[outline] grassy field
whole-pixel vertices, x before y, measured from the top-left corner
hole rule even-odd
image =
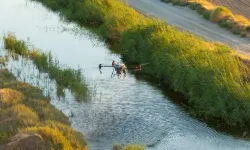
[[[35,48],[29,49],[25,41],[19,40],[17,40],[15,36],[13,34],[9,34],[6,36],[4,36],[4,44],[5,48],[9,51],[27,58],[31,59],[33,62],[37,67],[40,72],[44,72],[48,73],[51,79],[55,79],[57,84],[57,90],[58,96],[63,96],[65,95],[64,91],[66,88],[70,89],[75,96],[78,101],[82,101],[87,99],[88,97],[89,92],[88,88],[81,71],[80,69],[76,70],[69,67],[64,67],[59,64],[58,60],[55,60],[51,54],[52,53],[46,53],[41,50]]]
[[[250,90],[248,68],[244,63],[247,62],[237,55],[235,51],[225,45],[214,43],[205,42],[200,38],[193,35],[187,32],[181,32],[174,28],[159,20],[147,18],[125,4],[118,0],[101,0],[97,1],[93,0],[78,1],[68,0],[37,0],[52,10],[57,11],[69,21],[72,21],[89,28],[96,33],[105,41],[118,51],[122,56],[125,62],[129,64],[136,63],[151,63],[143,70],[146,75],[153,76],[161,80],[165,84],[172,87],[175,91],[183,93],[188,100],[190,108],[190,114],[203,119],[208,120],[214,119],[218,121],[218,124],[237,127],[250,126]]]
[[[173,5],[186,6],[190,7],[191,9],[195,10],[206,19],[211,21],[212,22],[216,23],[222,27],[227,29],[231,31],[231,32],[235,34],[240,35],[243,37],[249,37],[250,35],[250,20],[247,18],[241,15],[233,13],[233,12],[226,7],[222,5],[214,5],[216,4],[209,2],[212,0],[160,0],[167,3],[172,3]],[[227,3],[229,2],[223,1],[223,3]],[[225,5],[228,6],[230,5]]]

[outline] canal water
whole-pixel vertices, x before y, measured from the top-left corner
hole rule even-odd
[[[91,88],[95,90],[95,93],[88,101],[80,103],[76,101],[68,90],[64,99],[55,96],[55,86],[54,81],[50,80],[47,75],[43,73],[39,73],[30,61],[23,59],[15,60],[10,58],[10,61],[7,67],[19,80],[27,82],[42,89],[45,95],[49,93],[51,97],[51,103],[66,114],[70,119],[73,128],[83,133],[87,140],[90,150],[110,150],[113,144],[118,143],[124,144],[133,143],[144,144],[148,150],[246,150],[250,149],[250,143],[243,140],[234,138],[231,136],[216,132],[205,124],[190,117],[183,111],[181,107],[173,102],[170,97],[165,94],[158,88],[143,80],[138,80],[133,74],[129,73],[126,78],[119,79],[110,77],[112,69],[108,68],[103,68],[103,74],[99,74],[98,65],[99,63],[110,65],[112,60],[121,61],[119,55],[112,54],[105,45],[87,31],[73,24],[62,21],[58,14],[52,12],[45,8],[41,4],[25,0],[1,0],[0,11],[0,32],[1,36],[10,32],[14,33],[18,39],[25,40],[37,47],[45,51],[51,51],[57,58],[61,64],[65,64],[76,69],[81,68],[86,79]],[[1,52],[3,52],[3,45],[1,45]]]

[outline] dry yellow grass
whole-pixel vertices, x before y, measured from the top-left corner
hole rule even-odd
[[[17,118],[23,121],[23,123],[28,124],[35,124],[39,122],[39,118],[37,114],[30,108],[22,104],[18,104],[18,105],[13,106],[9,109],[8,113],[10,114],[10,117]]]
[[[23,100],[24,96],[23,93],[20,92],[9,88],[2,88],[4,89],[0,89],[0,104],[1,102],[3,106],[4,106],[8,105],[6,106],[14,105],[19,103]]]
[[[232,15],[231,13],[227,8],[223,7],[218,7],[212,11],[210,15],[210,21],[214,22],[218,22],[226,18],[227,17],[233,16]]]
[[[123,146],[119,144],[115,144],[113,147],[113,150],[144,150],[144,147],[136,144],[133,145]]]
[[[50,128],[51,127],[46,126],[44,127],[32,127],[24,129],[21,131],[23,134],[28,133],[28,134],[33,133],[33,134],[35,133],[39,135],[45,140],[47,145],[52,149],[50,150],[73,150],[70,143],[63,135],[59,130]]]

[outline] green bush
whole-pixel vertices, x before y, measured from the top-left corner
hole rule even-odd
[[[249,26],[245,29],[248,31],[250,31],[250,26]]]
[[[195,10],[199,7],[199,3],[197,3],[193,2],[189,4],[189,8],[193,9],[191,10]]]
[[[180,5],[180,0],[174,0],[172,1],[173,5]]]
[[[230,29],[229,25],[226,20],[221,20],[219,23],[220,26],[224,28]]]
[[[185,6],[189,5],[189,3],[184,1],[180,1],[179,5],[181,6]]]
[[[209,20],[210,16],[210,12],[208,11],[203,11],[202,16],[207,20]]]
[[[241,30],[237,27],[236,27],[232,29],[233,34],[240,35],[241,34]]]
[[[160,0],[163,2],[169,3],[173,1],[171,0]]]
[[[247,37],[247,33],[243,32],[240,33],[241,37]]]
[[[229,16],[232,15],[230,11],[225,7],[219,6],[221,7],[218,7],[211,12],[210,17],[210,21],[215,22],[219,22],[219,21],[224,19],[224,18]]]

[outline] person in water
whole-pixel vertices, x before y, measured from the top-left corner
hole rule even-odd
[[[116,63],[113,59],[112,65],[115,69],[116,73],[119,74],[124,73],[125,76],[126,74],[126,66],[123,64]]]

